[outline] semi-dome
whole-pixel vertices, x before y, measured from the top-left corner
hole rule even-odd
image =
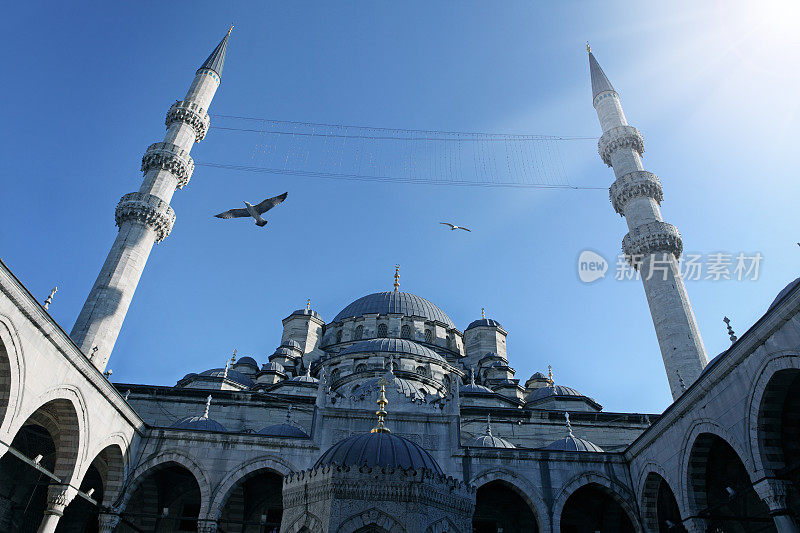
[[[574,389],[563,385],[554,385],[537,389],[532,393],[528,399],[529,402],[533,402],[554,396],[567,397],[585,397],[581,393]]]
[[[309,435],[301,428],[293,424],[287,422],[285,423],[272,425],[261,429],[256,433],[267,436],[291,438],[309,438]]]
[[[177,421],[169,427],[174,429],[207,431],[226,432],[226,428],[217,421],[206,416],[190,416]]]
[[[200,376],[226,378],[247,387],[251,387],[253,383],[252,379],[246,375],[236,370],[221,368],[207,370],[199,374]]]
[[[576,437],[572,435],[569,435],[564,438],[557,440],[546,447],[547,450],[560,451],[598,452],[603,452],[603,449],[590,441]]]
[[[371,340],[360,341],[342,350],[338,355],[380,352],[415,355],[431,358],[444,362],[443,357],[434,351],[413,341],[402,339],[369,339]]]
[[[486,318],[482,318],[474,321],[470,323],[467,327],[465,331],[472,329],[476,327],[493,327],[503,329],[502,325],[498,321],[491,319]]]
[[[453,321],[437,306],[428,300],[413,294],[399,291],[390,291],[371,294],[358,299],[347,306],[334,318],[333,322],[338,322],[349,317],[358,317],[368,314],[401,314],[407,316],[420,316],[429,320],[441,322],[451,328],[455,328]]]
[[[431,455],[419,445],[407,439],[388,432],[375,432],[355,435],[338,442],[329,448],[317,461],[314,468],[334,464],[342,466],[361,467],[359,466],[428,470],[439,474],[443,473],[439,465]]]
[[[425,400],[425,394],[419,390],[416,386],[409,381],[395,376],[389,383],[389,386],[393,386],[397,392],[409,398],[420,400]],[[380,389],[381,378],[372,378],[359,382],[351,391],[354,396],[365,394],[369,391],[378,392]]]
[[[307,366],[305,374],[299,375],[292,378],[287,381],[290,382],[301,383],[318,384],[320,380],[310,375],[310,366]]]

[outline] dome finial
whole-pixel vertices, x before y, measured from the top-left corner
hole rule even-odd
[[[397,291],[399,290],[399,273],[400,265],[396,263],[395,267],[394,284],[394,290]]]
[[[230,360],[226,360],[226,364],[224,370],[223,377],[223,381],[227,378],[230,365]]]
[[[547,378],[549,386],[554,386],[554,382],[552,369],[551,365],[548,365],[548,378]]]
[[[591,50],[590,45],[588,40],[586,43],[586,47],[587,53],[591,53]]]
[[[227,33],[228,37],[231,33],[233,28],[234,28],[234,24],[231,24],[231,25]]]
[[[237,351],[238,350],[234,349],[232,355],[231,359],[231,363],[233,363],[236,361]]]
[[[203,416],[203,418],[208,418],[209,416],[209,411],[212,399],[212,395],[208,395]]]
[[[482,307],[481,310],[481,318],[483,319],[487,318],[485,316],[485,308]]]
[[[310,310],[311,302],[310,297],[307,301],[306,310],[308,311]]]
[[[380,386],[380,394],[376,402],[380,408],[376,412],[378,419],[377,426],[371,430],[371,433],[390,433],[389,429],[384,426],[384,419],[387,413],[384,407],[389,403],[385,395],[385,386],[389,383],[383,376],[377,382]]]
[[[474,386],[475,384],[475,377],[474,366],[471,366],[470,369],[470,384]]]
[[[734,343],[738,338],[734,333],[734,331],[730,325],[730,320],[726,315],[723,319],[723,321],[727,327],[727,332],[729,336],[731,343]]]
[[[567,426],[568,436],[570,437],[574,437],[572,430],[569,414],[568,412],[565,412],[566,428]]]
[[[486,435],[491,437],[492,436],[491,423],[491,414],[489,413],[488,412],[487,417]]]
[[[58,289],[56,285],[51,291],[49,295],[46,299],[43,306],[45,310],[47,310],[52,302],[54,296]]]
[[[289,424],[291,423],[292,409],[293,408],[292,404],[289,404],[286,415],[286,423]]]
[[[389,359],[389,367],[388,372],[393,375],[394,371],[394,354],[390,354]]]

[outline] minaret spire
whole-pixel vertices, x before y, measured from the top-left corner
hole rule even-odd
[[[618,94],[587,46],[592,87],[593,101],[603,132],[598,144],[599,154],[604,163],[613,168],[616,179],[610,188],[610,198],[615,211],[626,219],[629,232],[622,240],[622,249],[631,265],[639,271],[644,287],[672,394],[675,399],[698,378],[707,361],[705,349],[678,266],[678,260],[683,248],[682,239],[676,227],[663,221],[660,210],[663,192],[658,176],[644,170],[641,159],[644,148],[641,132],[627,123]]]
[[[116,208],[115,217],[119,233],[71,332],[73,340],[99,370],[104,370],[117,339],[135,290],[154,244],[161,241],[169,235],[175,220],[175,214],[170,204],[174,192],[188,184],[194,169],[194,163],[189,153],[193,144],[202,140],[208,131],[210,120],[207,110],[218,88],[230,33],[230,29],[196,74],[184,99],[174,103],[166,114],[167,131],[162,141],[149,146],[142,159],[143,182],[139,190],[123,196]]]

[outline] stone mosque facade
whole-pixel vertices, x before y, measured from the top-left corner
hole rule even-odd
[[[664,277],[643,282],[674,401],[662,414],[606,413],[599,402],[545,373],[517,377],[501,322],[481,316],[461,330],[437,304],[400,289],[397,273],[393,290],[358,297],[328,321],[310,307],[288,312],[275,350],[263,360],[234,354],[222,367],[187,374],[173,386],[111,383],[104,371],[152,246],[168,236],[176,217],[169,203],[174,192],[188,184],[194,167],[189,151],[209,130],[208,110],[221,79],[230,30],[197,72],[185,97],[168,108],[165,138],[147,148],[142,161],[143,182],[139,191],[124,195],[114,213],[120,231],[70,335],[46,311],[52,299],[40,304],[4,264],[0,264],[0,531],[119,532],[167,531],[316,533],[707,532],[800,531],[800,281],[790,282],[753,326],[709,362],[676,262],[683,248],[679,231],[661,218],[662,184],[642,166],[643,137],[625,118],[619,95],[589,51],[593,103],[602,128],[598,154],[616,175],[610,190],[611,205],[629,224],[622,248],[637,269],[660,257],[670,265]]]

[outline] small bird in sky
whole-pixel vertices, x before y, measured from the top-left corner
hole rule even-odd
[[[458,229],[463,230],[469,232],[471,232],[471,230],[465,227],[458,226],[448,222],[440,222],[440,224],[444,225],[449,226],[450,230],[452,231]]]
[[[266,199],[258,204],[254,205],[244,200],[245,208],[235,208],[215,215],[216,218],[228,219],[244,217],[251,217],[255,219],[255,224],[260,227],[266,226],[267,222],[260,216],[281,203],[287,198],[288,191],[278,196]]]

